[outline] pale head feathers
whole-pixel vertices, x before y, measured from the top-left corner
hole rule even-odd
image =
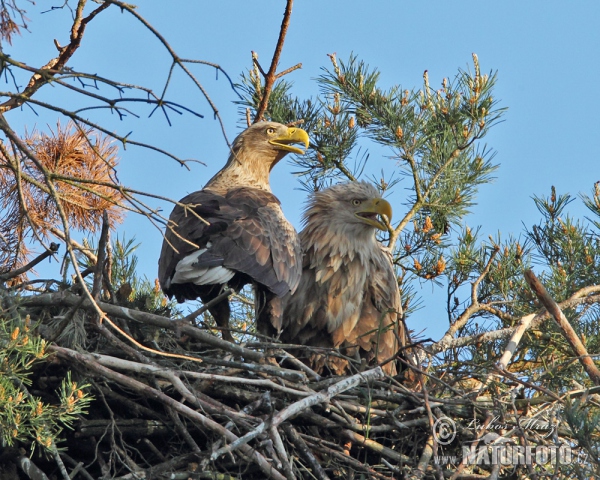
[[[381,195],[372,184],[363,181],[339,184],[314,193],[307,202],[307,207],[303,216],[304,230],[300,233],[303,245],[311,245],[317,257],[316,263],[320,262],[326,256],[336,257],[337,264],[331,265],[336,271],[344,261],[343,256],[352,261],[356,255],[363,263],[367,262],[376,246],[376,235],[377,227],[356,215],[358,206],[375,199],[381,199]]]

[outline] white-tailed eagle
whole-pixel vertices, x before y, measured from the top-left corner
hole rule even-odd
[[[259,122],[246,129],[235,139],[226,165],[199,191],[186,195],[172,211],[165,234],[159,261],[159,280],[164,293],[170,297],[175,296],[178,302],[199,298],[206,303],[218,296],[225,284],[237,291],[250,282],[255,288],[255,307],[258,318],[277,325],[281,311],[270,306],[271,301],[296,290],[301,274],[301,249],[296,231],[283,215],[279,201],[270,190],[269,179],[270,170],[288,153],[305,153],[291,144],[301,143],[308,147],[310,138],[304,130],[272,122]],[[227,298],[208,309],[222,330],[223,339],[234,341],[229,330],[230,307]]]
[[[280,338],[285,343],[294,343],[319,347],[339,347],[341,352],[350,356],[358,354],[368,362],[383,362],[395,357],[407,341],[403,320],[400,293],[390,253],[376,238],[377,230],[387,230],[379,217],[384,215],[391,220],[392,206],[382,198],[374,186],[365,182],[351,182],[337,185],[312,194],[303,217],[304,227],[300,235],[304,255],[302,276],[296,292],[284,298],[284,313]],[[318,372],[326,364],[331,371],[337,374],[344,373],[348,365],[347,361],[331,356],[327,359],[321,355],[311,354],[309,360]],[[393,375],[397,373],[396,362],[392,361],[383,366],[386,373]]]

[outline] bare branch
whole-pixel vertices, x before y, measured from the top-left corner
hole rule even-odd
[[[290,20],[293,4],[293,0],[287,0],[283,20],[280,28],[280,32],[277,44],[274,52],[269,70],[265,77],[265,84],[262,93],[262,97],[253,123],[259,122],[264,120],[264,115],[266,111],[273,86],[278,77],[276,73],[278,65]]]
[[[544,287],[531,270],[525,270],[525,277],[530,287],[547,310],[551,313],[566,339],[575,353],[579,358],[581,364],[594,384],[600,385],[600,371],[596,366],[583,344],[556,302],[553,300]]]
[[[55,243],[51,243],[49,249],[24,266],[15,270],[0,274],[0,282],[8,280],[16,277],[28,271],[45,259],[56,253],[59,249],[59,245]]]

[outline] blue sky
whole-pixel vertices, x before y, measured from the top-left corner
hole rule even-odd
[[[326,54],[335,52],[340,59],[347,59],[351,53],[380,70],[382,88],[397,84],[409,89],[421,87],[423,71],[428,70],[431,85],[439,86],[443,77],[453,77],[459,68],[469,68],[472,51],[478,54],[483,72],[498,70],[496,95],[501,107],[509,107],[503,122],[492,129],[485,142],[498,153],[494,160],[501,165],[493,183],[482,187],[472,214],[465,221],[471,226],[481,225],[484,238],[499,231],[517,236],[540,217],[530,196],[548,194],[553,184],[559,193],[589,193],[600,175],[596,142],[600,134],[600,98],[595,84],[600,81],[599,43],[600,2],[517,1],[491,2],[469,1],[434,2],[378,1],[317,2],[296,0],[280,66],[281,70],[300,62],[304,66],[287,77],[300,98],[318,94],[314,79],[329,62]],[[138,105],[134,107],[140,118],[121,121],[105,112],[89,111],[90,118],[104,123],[122,134],[133,131],[132,138],[154,144],[181,157],[198,159],[207,165],[194,164],[190,173],[164,156],[131,146],[121,153],[120,180],[127,186],[177,199],[201,187],[224,164],[228,150],[207,102],[189,80],[177,73],[167,96],[204,114],[204,118],[171,114],[171,128],[158,113],[148,119],[149,108]],[[226,2],[144,0],[136,10],[160,31],[180,57],[217,62],[236,81],[251,65],[251,49],[257,52],[266,70],[274,49],[284,9],[284,1]],[[111,7],[91,22],[81,47],[70,63],[71,67],[162,91],[171,61],[159,42],[127,13]],[[46,0],[34,6],[27,4],[30,31],[3,48],[15,58],[39,67],[55,55],[54,38],[64,45],[68,40],[70,13],[65,9],[40,14],[54,2]],[[242,127],[233,92],[224,76],[209,67],[197,65],[190,67],[218,107],[231,141]],[[130,215],[120,229],[143,243],[139,251],[142,273],[153,279],[161,241],[160,234],[143,219]],[[290,221],[298,227],[304,195],[292,173],[295,168],[287,162],[276,167],[271,182]],[[408,320],[410,329],[428,328],[427,335],[438,339],[447,326],[443,296],[433,295],[430,284],[422,285],[425,307]],[[57,114],[38,110],[38,117],[26,110],[9,112],[7,119],[18,129],[56,125]],[[47,86],[39,94],[38,99],[69,104],[72,100],[57,87]],[[393,152],[371,151],[371,169],[388,171],[395,165],[386,157]],[[569,206],[571,214],[582,217],[586,212],[580,200]],[[56,276],[59,268],[55,262],[43,273]]]

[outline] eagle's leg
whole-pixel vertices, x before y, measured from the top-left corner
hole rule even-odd
[[[221,329],[222,336],[223,340],[235,343],[235,341],[229,330],[230,308],[229,299],[225,298],[208,309],[217,324]],[[214,296],[201,296],[201,299],[204,304],[208,303]]]

